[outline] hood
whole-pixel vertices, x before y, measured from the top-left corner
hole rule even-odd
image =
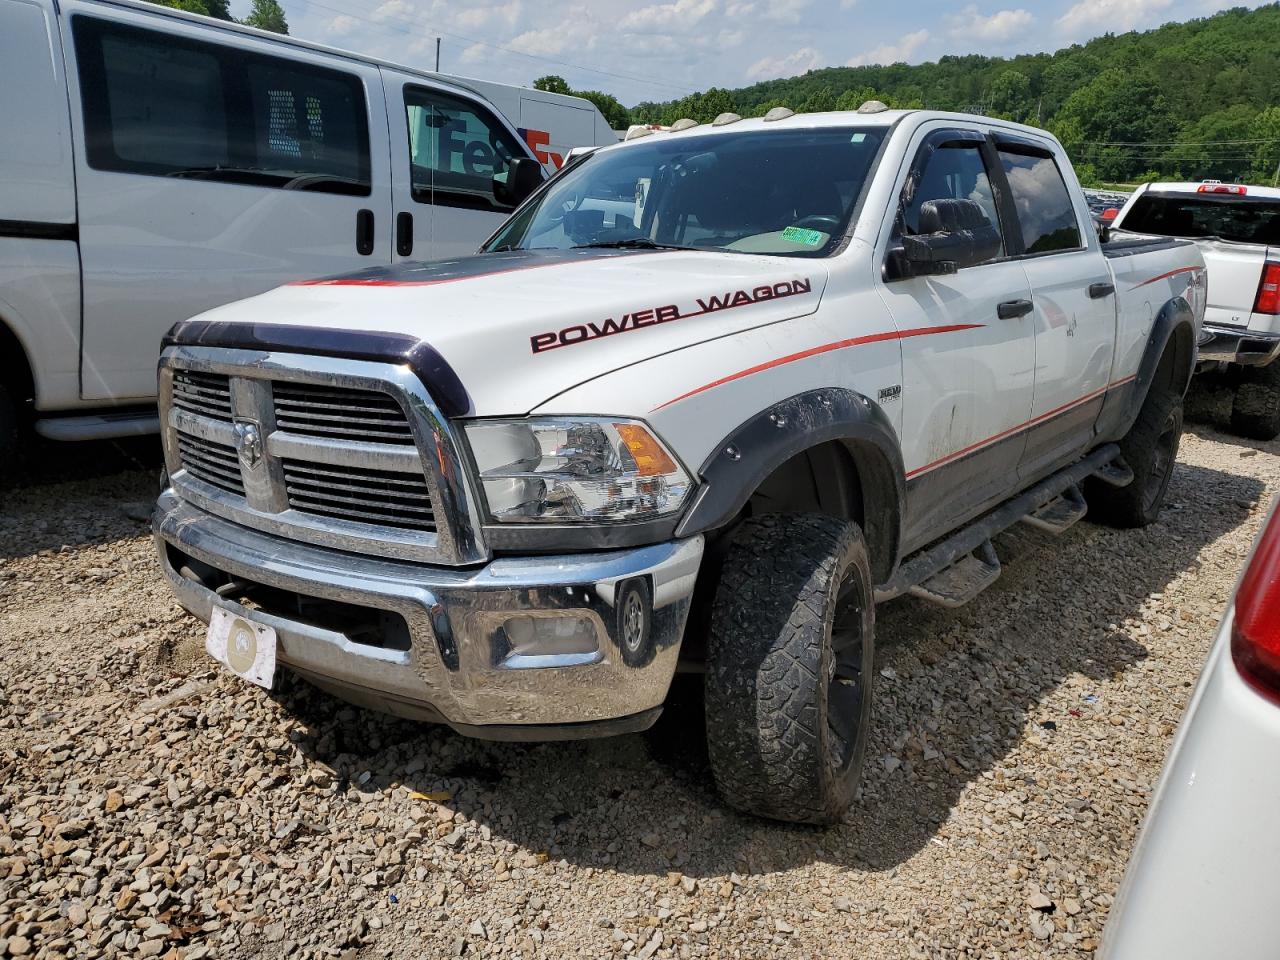
[[[522,415],[568,389],[619,368],[731,333],[812,313],[818,306],[828,273],[818,260],[696,251],[572,250],[568,251],[522,251],[373,269],[341,277],[295,283],[200,315],[190,327],[218,327],[221,344],[261,345],[260,327],[289,328],[288,343],[316,353],[343,353],[337,331],[411,338],[444,365],[444,377],[465,390],[466,402],[457,406],[472,416]]]

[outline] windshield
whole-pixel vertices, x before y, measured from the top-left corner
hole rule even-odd
[[[887,127],[761,131],[670,137],[658,134],[637,144],[593,154],[556,178],[539,198],[517,214],[486,246],[486,250],[620,246],[666,246],[763,254],[821,256],[833,249],[843,234]]]
[[[1182,238],[1205,238],[1214,237],[1229,241],[1265,245],[1280,244],[1280,200],[1236,195],[1194,195],[1149,193],[1138,198],[1123,220],[1122,227],[1126,231]]]

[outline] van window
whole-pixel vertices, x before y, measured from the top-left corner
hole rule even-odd
[[[1083,243],[1072,201],[1063,177],[1052,156],[1026,154],[1000,147],[999,153],[1020,223],[1026,254],[1036,254],[1081,248]]]
[[[100,170],[362,196],[370,194],[369,133],[361,79],[345,73],[148,30],[77,16],[74,21],[89,166]]]
[[[967,199],[977,202],[990,223],[999,230],[1000,224],[993,192],[980,148],[974,144],[944,145],[933,151],[924,166],[914,189],[903,208],[902,225],[905,233],[912,236],[919,233],[921,208],[926,201],[945,199]],[[1001,248],[996,257],[1004,256],[1003,235]]]
[[[509,211],[512,205],[497,202],[493,193],[493,180],[504,180],[512,160],[527,155],[501,123],[479,104],[426,88],[406,86],[404,93],[410,144],[412,195],[417,202],[486,210]]]

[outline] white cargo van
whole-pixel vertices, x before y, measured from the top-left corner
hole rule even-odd
[[[75,440],[155,431],[156,365],[163,335],[176,321],[290,281],[348,271],[355,267],[470,254],[545,174],[515,123],[467,83],[133,0],[0,0],[0,424],[0,463],[26,420],[46,437]],[[541,133],[555,126],[557,140],[609,130],[593,104],[577,99],[525,90]]]

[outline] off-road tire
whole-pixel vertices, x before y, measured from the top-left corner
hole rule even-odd
[[[1111,526],[1122,528],[1140,528],[1155,522],[1161,511],[1173,470],[1183,426],[1182,398],[1170,388],[1153,386],[1135,423],[1119,444],[1124,459],[1134,473],[1134,481],[1123,487],[1114,487],[1097,478],[1090,478],[1084,486],[1090,519]]]
[[[1230,423],[1232,432],[1246,438],[1259,441],[1270,441],[1280,434],[1280,360],[1262,367],[1245,368],[1236,389],[1231,412]]]
[[[710,763],[718,789],[728,804],[746,812],[786,821],[822,824],[839,822],[855,799],[870,728],[874,650],[874,608],[870,566],[865,540],[857,524],[822,515],[786,515],[749,519],[738,528],[726,556],[712,611],[705,691],[706,728]],[[851,630],[837,629],[833,645],[833,623]]]

